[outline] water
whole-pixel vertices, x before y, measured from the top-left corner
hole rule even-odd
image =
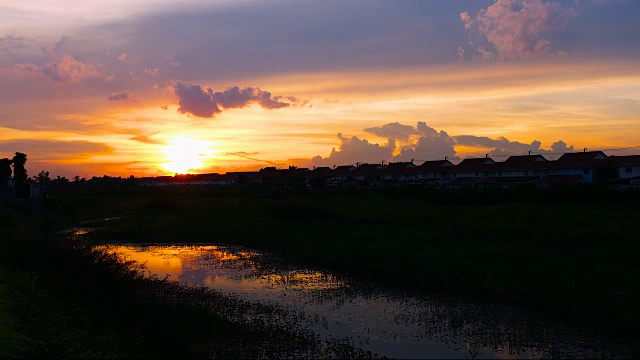
[[[468,299],[437,294],[425,294],[387,290],[362,284],[323,270],[291,266],[276,256],[237,246],[198,245],[114,245],[108,247],[123,258],[144,264],[148,275],[175,280],[188,285],[204,285],[220,292],[237,296],[244,300],[265,302],[287,308],[296,314],[296,318],[303,326],[324,338],[343,341],[378,355],[397,358],[558,358],[629,357],[624,347],[530,315],[513,307],[475,302]],[[77,235],[82,235],[84,230],[77,229]]]

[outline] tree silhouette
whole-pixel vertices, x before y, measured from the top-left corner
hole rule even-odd
[[[27,155],[23,153],[16,152],[13,158],[13,166],[14,180],[16,192],[16,197],[28,197],[30,192],[29,185],[29,181],[25,165],[27,161]]]
[[[12,162],[11,160],[7,158],[2,158],[4,159],[0,159],[0,191],[3,191],[8,190],[9,186],[9,180],[11,177],[12,172],[11,167]]]
[[[50,175],[49,177],[49,173],[50,172],[42,170],[38,175],[33,177],[33,180],[37,183],[42,185],[50,182],[51,180]]]

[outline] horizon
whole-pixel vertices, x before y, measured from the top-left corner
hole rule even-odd
[[[49,3],[39,0],[25,4],[0,5],[0,158],[11,158],[16,151],[28,154],[27,169],[30,177],[44,171],[63,176],[159,176],[180,173],[220,173],[258,170],[265,166],[328,166],[364,162],[420,161],[474,157],[562,153],[600,150],[609,156],[640,154],[640,39],[632,34],[640,33],[640,5],[637,1],[466,0],[446,2],[367,3],[363,2],[219,1],[204,4],[195,1],[113,2],[106,12],[98,1]]]

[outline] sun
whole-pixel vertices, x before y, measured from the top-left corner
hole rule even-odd
[[[168,145],[163,148],[162,152],[165,156],[166,161],[162,165],[164,169],[173,173],[182,174],[193,172],[203,167],[206,161],[213,153],[211,147],[212,143],[187,137],[179,137],[171,140]]]

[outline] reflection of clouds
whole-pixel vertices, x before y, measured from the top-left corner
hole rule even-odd
[[[453,357],[512,358],[613,356],[621,351],[600,340],[564,327],[551,324],[546,320],[531,316],[513,307],[475,302],[445,295],[390,291],[351,281],[319,270],[294,268],[272,255],[249,251],[241,247],[197,246],[114,246],[110,248],[130,260],[144,262],[151,273],[157,273],[160,277],[168,275],[184,284],[203,285],[222,293],[233,294],[244,300],[267,302],[279,309],[278,320],[285,324],[295,323],[313,331],[324,338],[342,339],[371,352],[394,357]]]

